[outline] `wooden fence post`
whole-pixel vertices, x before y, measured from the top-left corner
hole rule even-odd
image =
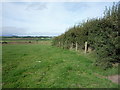
[[[78,49],[78,43],[76,41],[76,52]]]
[[[59,47],[61,47],[61,44],[59,40]]]
[[[74,49],[73,48],[73,42],[70,46],[70,50]]]
[[[87,53],[87,42],[85,42],[85,53]]]

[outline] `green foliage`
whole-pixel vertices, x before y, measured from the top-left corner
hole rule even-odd
[[[68,29],[68,31],[61,35],[55,38],[54,39],[54,45],[65,48],[69,49],[70,47],[71,49],[71,44],[73,44],[73,48],[77,47],[75,45],[76,41],[77,42],[79,47],[77,48],[82,49],[84,49],[84,44],[87,40],[88,44],[88,46],[95,50],[97,55],[96,64],[96,65],[101,66],[105,69],[113,66],[114,63],[120,63],[120,55],[119,50],[120,52],[120,46],[119,42],[120,38],[120,33],[118,32],[120,28],[120,2],[119,2],[116,4],[114,3],[111,9],[110,7],[109,10],[106,6],[106,9],[104,13],[104,17],[100,18],[92,19],[85,21],[87,22],[81,23],[81,24]],[[59,43],[62,43],[60,46]]]

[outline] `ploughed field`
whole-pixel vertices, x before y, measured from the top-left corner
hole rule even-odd
[[[50,45],[50,41],[45,41],[45,44],[42,40],[42,43],[36,44],[3,44],[2,49],[2,82],[3,88],[118,88],[118,84],[114,83],[106,78],[108,76],[112,75],[117,74],[117,67],[112,69],[104,70],[100,69],[100,68],[93,65],[94,59],[88,55],[85,55],[81,53],[73,51],[71,51],[55,47]]]

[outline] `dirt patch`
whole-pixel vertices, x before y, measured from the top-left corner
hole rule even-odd
[[[107,76],[103,76],[96,73],[95,74],[96,76],[100,78],[105,78],[112,81],[114,83],[120,84],[120,75],[115,75]]]
[[[107,79],[108,79],[115,83],[120,84],[120,75],[111,75],[113,76],[108,76]]]

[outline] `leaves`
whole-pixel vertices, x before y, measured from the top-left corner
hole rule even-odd
[[[77,42],[79,46],[78,50],[79,49],[84,49],[84,43],[87,41],[89,45],[89,47],[94,48],[96,52],[98,59],[97,57],[96,63],[101,66],[105,68],[112,67],[112,63],[114,62],[115,63],[120,62],[120,57],[119,53],[120,47],[119,41],[120,39],[120,35],[118,31],[119,31],[120,23],[120,2],[119,2],[115,5],[114,3],[113,6],[114,7],[107,9],[107,7],[104,13],[104,17],[103,18],[91,19],[76,26],[70,28],[63,34],[59,36],[54,38],[54,45],[57,46],[69,49],[70,47],[71,49],[71,44],[73,44],[73,48],[77,47],[75,45],[76,41]],[[59,41],[62,44],[60,45],[59,46]]]

